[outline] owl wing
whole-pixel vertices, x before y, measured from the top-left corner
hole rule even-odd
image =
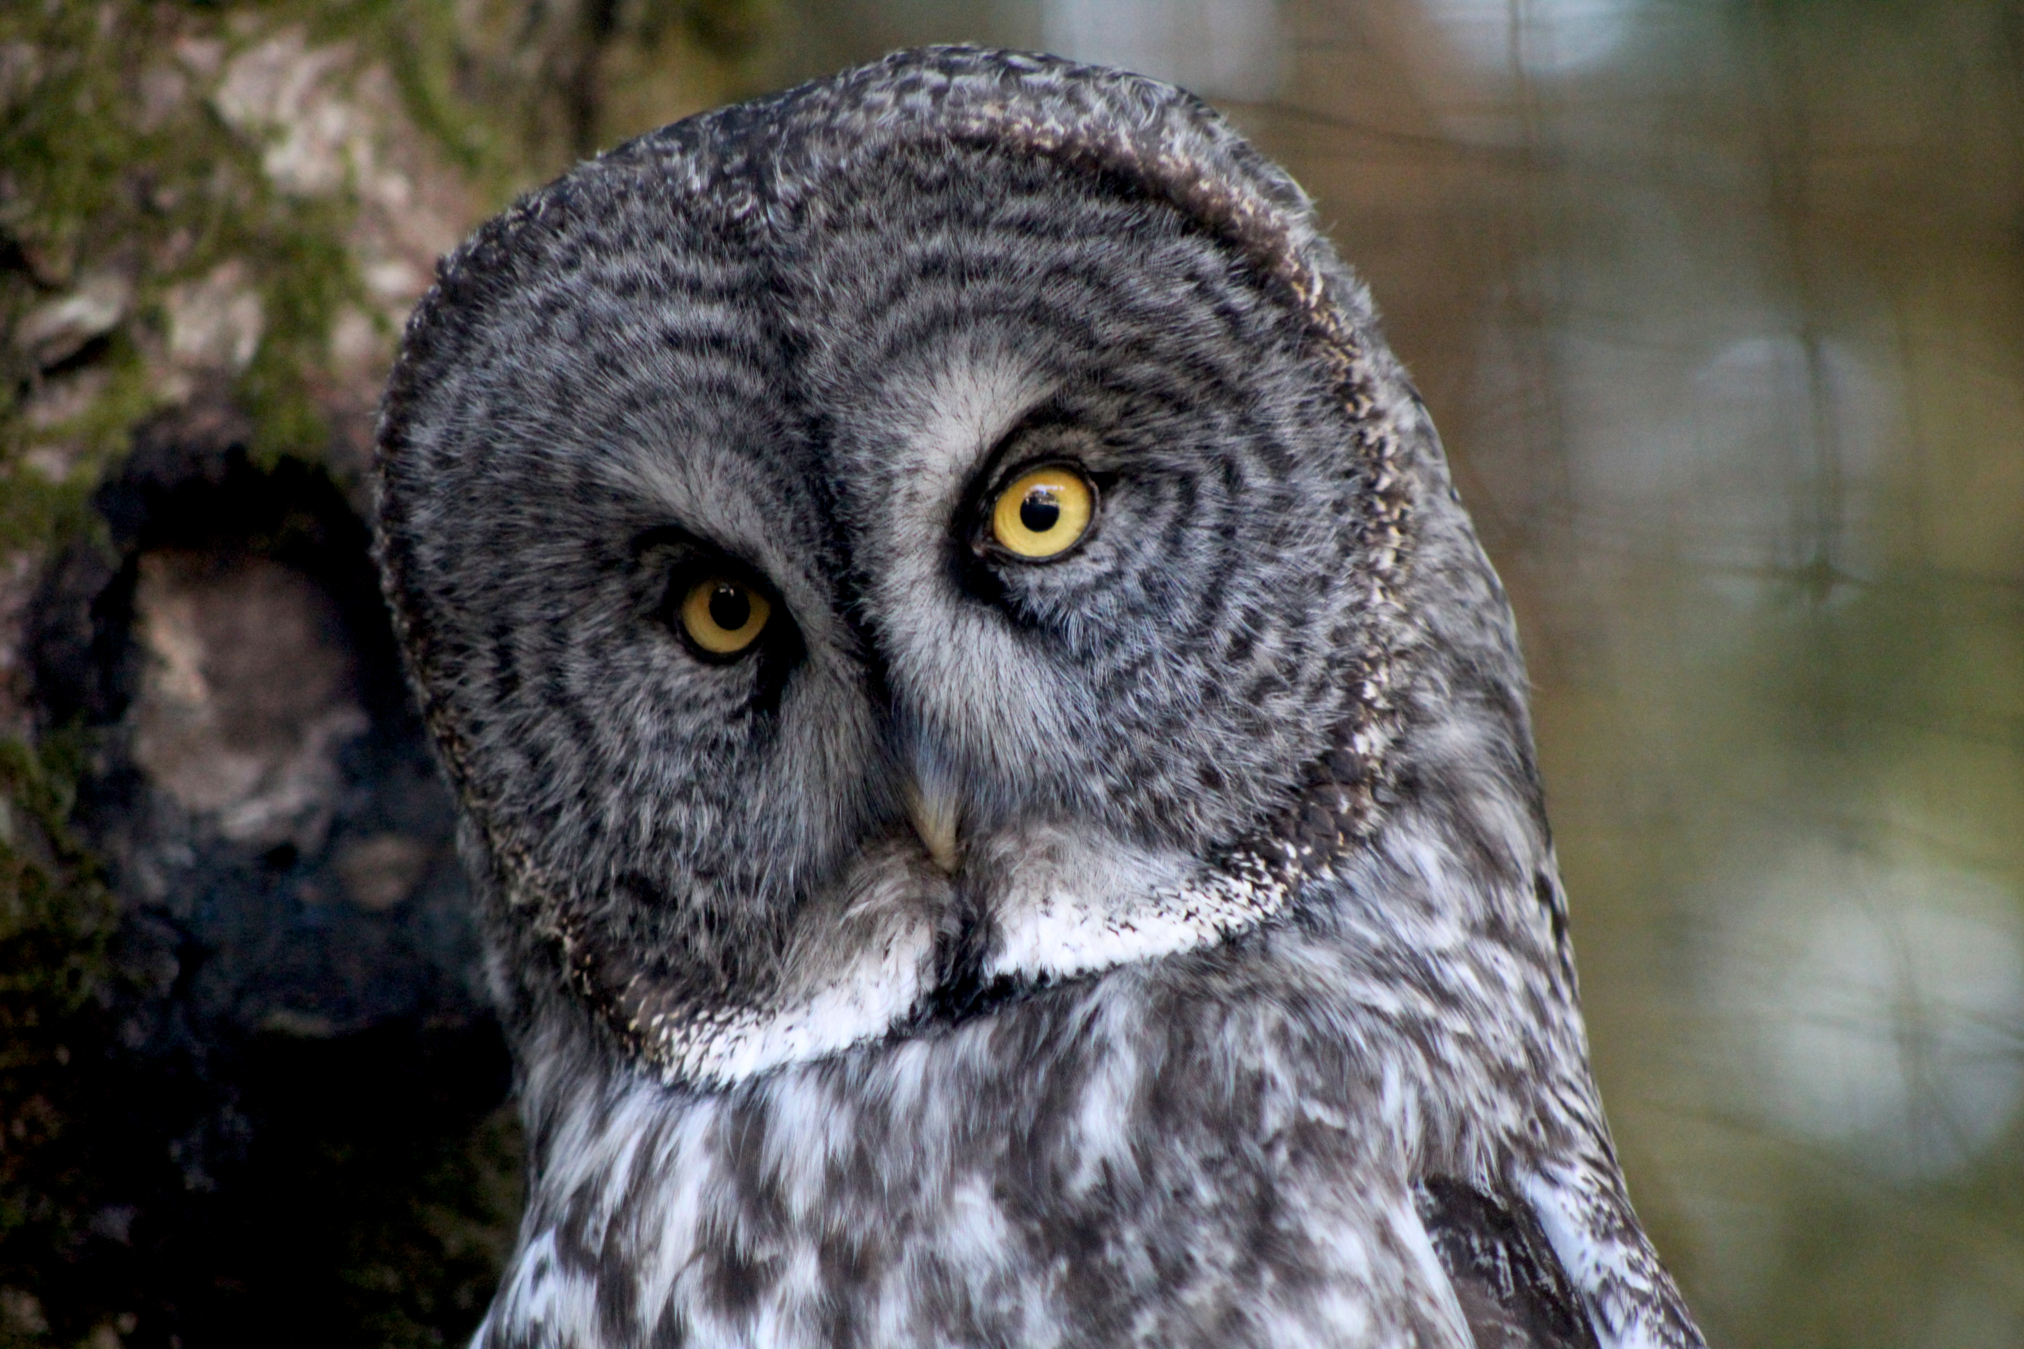
[[[1448,1177],[1431,1177],[1415,1185],[1415,1205],[1455,1292],[1478,1349],[1598,1349],[1598,1341],[1580,1297],[1527,1203],[1507,1202],[1468,1183]]]

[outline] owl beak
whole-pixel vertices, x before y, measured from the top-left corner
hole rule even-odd
[[[906,802],[911,821],[933,864],[945,874],[954,874],[959,860],[958,828],[960,820],[960,798],[954,777],[932,755],[916,752],[906,791]]]
[[[935,866],[946,874],[954,874],[958,860],[958,804],[953,791],[928,789],[917,781],[910,784],[907,797],[909,813],[915,829]]]

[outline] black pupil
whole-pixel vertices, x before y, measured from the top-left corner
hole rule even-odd
[[[749,622],[751,615],[751,603],[743,588],[729,583],[720,583],[715,587],[708,604],[708,611],[712,621],[727,632],[738,632]]]
[[[1020,505],[1019,517],[1023,527],[1036,534],[1044,534],[1053,528],[1060,519],[1061,509],[1055,489],[1045,486],[1034,486],[1028,490]]]

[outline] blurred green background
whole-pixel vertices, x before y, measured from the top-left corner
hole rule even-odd
[[[1310,190],[1344,254],[1367,278],[1444,435],[1464,496],[1517,603],[1599,1076],[1638,1206],[1717,1345],[1971,1348],[2024,1345],[2024,258],[2024,5],[1983,0],[611,0],[94,5],[22,0],[0,17],[0,221],[11,242],[0,286],[14,393],[0,429],[1,622],[32,620],[40,575],[146,417],[219,393],[247,415],[254,462],[304,458],[355,496],[373,389],[433,250],[575,157],[693,111],[919,42],[965,40],[1054,50],[1171,78],[1209,96]],[[90,847],[67,839],[63,728],[40,711],[19,650],[0,649],[16,818],[41,820],[39,853],[16,837],[8,949],[84,971],[56,993],[12,970],[9,1118],[64,1091],[32,1026],[84,1012],[104,933],[58,903],[93,904]],[[382,1342],[441,1342],[469,1331],[511,1198],[467,1205],[454,1246],[473,1292],[360,1321]],[[146,1321],[108,1301],[66,1311],[57,1285],[0,1298],[0,1336],[109,1346]],[[36,1166],[16,1127],[0,1226],[25,1289]],[[511,1154],[494,1113],[470,1136],[485,1157]],[[455,1137],[424,1168],[468,1172]]]

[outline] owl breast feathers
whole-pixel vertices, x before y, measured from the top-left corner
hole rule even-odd
[[[1454,495],[1431,423],[1299,189],[1193,97],[1144,79],[1049,58],[948,47],[915,52],[643,136],[520,201],[450,257],[410,325],[383,411],[378,469],[380,559],[416,689],[462,811],[464,852],[484,905],[493,983],[519,1059],[532,1184],[516,1253],[477,1341],[482,1346],[1700,1346],[1701,1339],[1630,1210],[1591,1079],[1508,604]]]

